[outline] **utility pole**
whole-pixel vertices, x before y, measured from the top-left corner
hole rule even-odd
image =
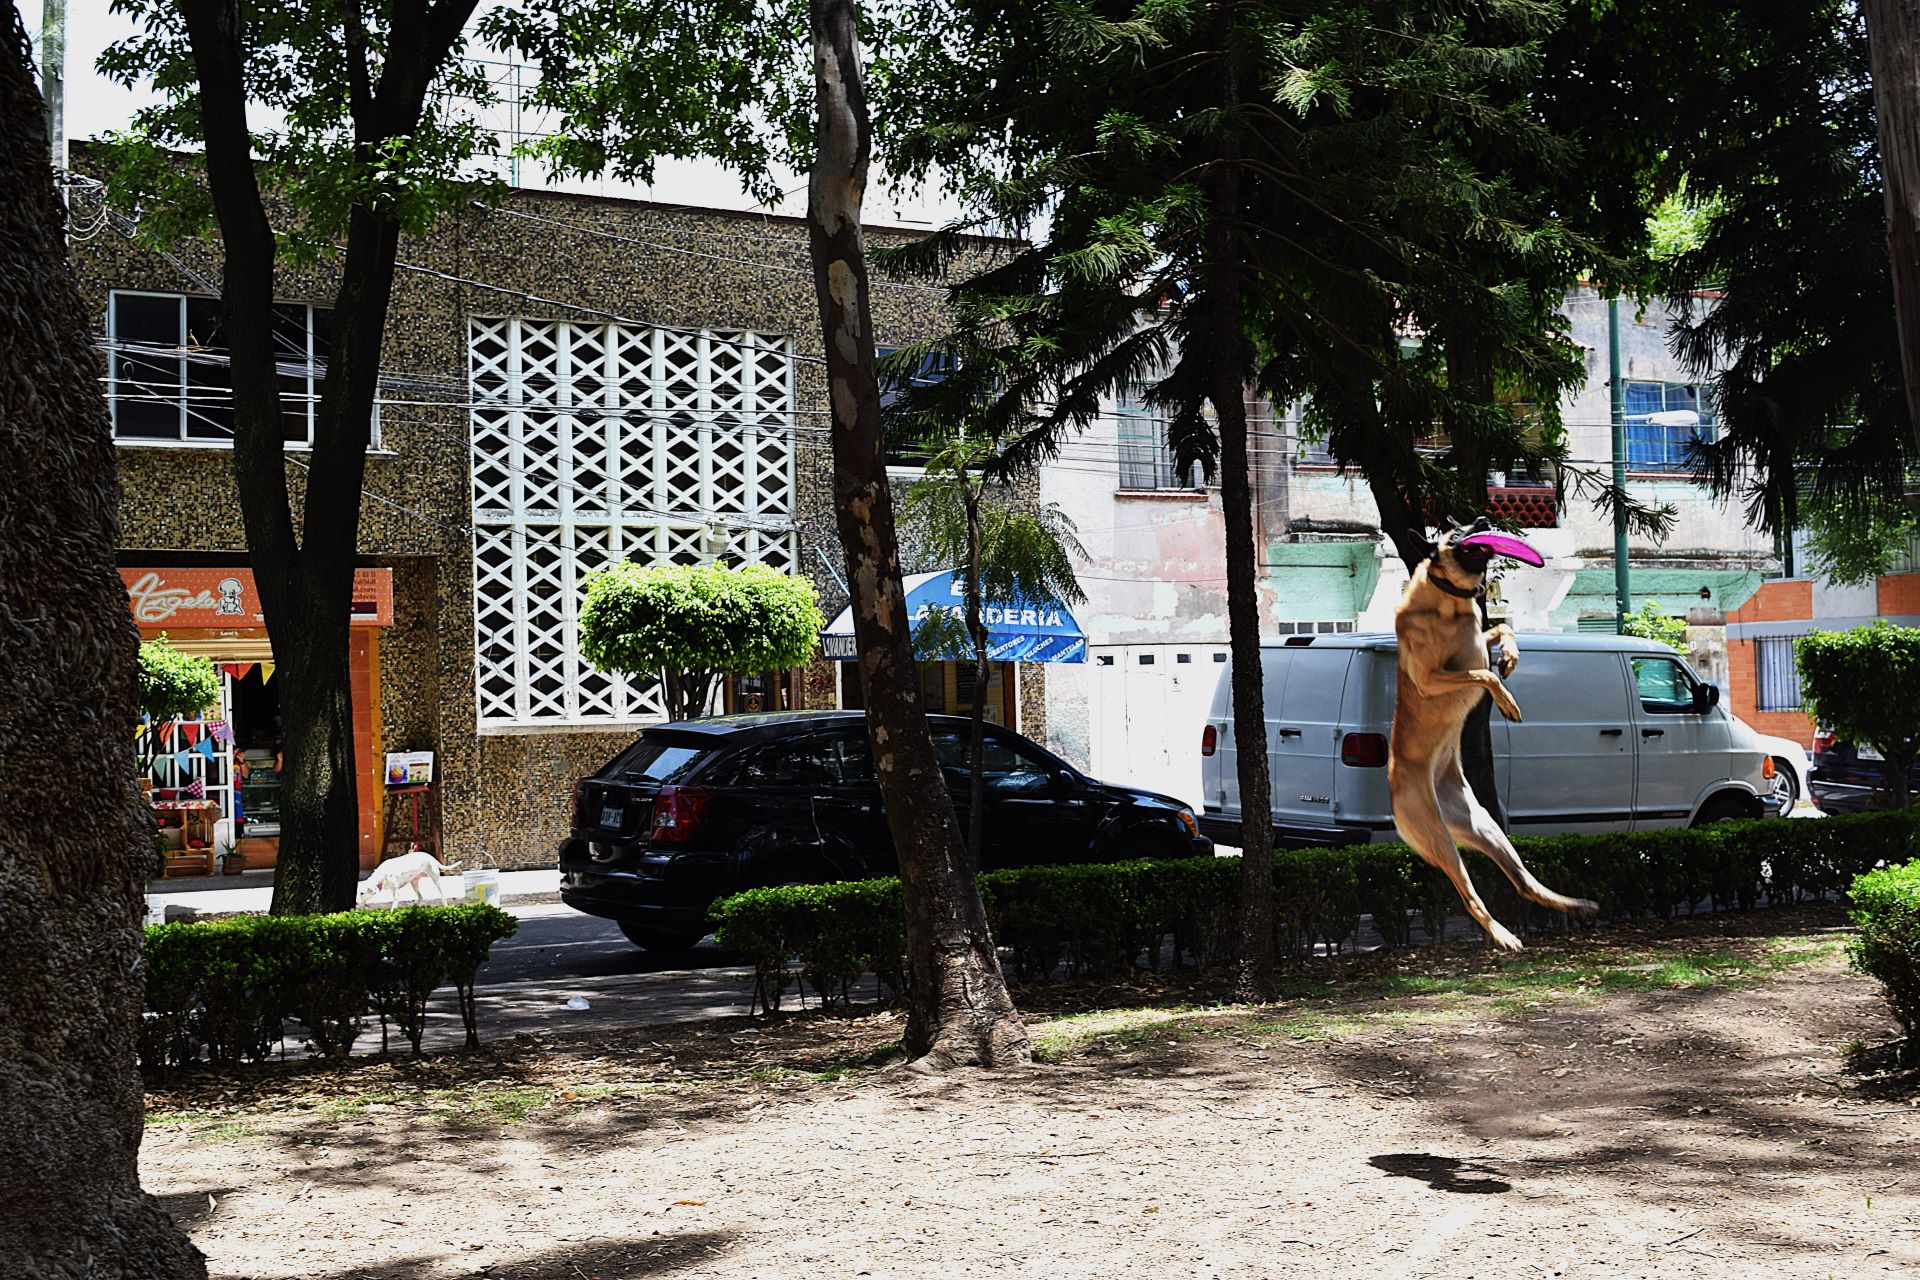
[[[64,171],[66,164],[66,147],[64,133],[64,75],[66,52],[66,17],[65,0],[44,0],[41,39],[41,88],[47,111],[50,159],[54,169]]]
[[[1624,395],[1621,366],[1618,297],[1608,299],[1609,374],[1612,457],[1612,481],[1618,497],[1614,505],[1614,555],[1616,590],[1616,631],[1623,631],[1625,620],[1632,611],[1628,557],[1628,526],[1625,506],[1626,462]]]

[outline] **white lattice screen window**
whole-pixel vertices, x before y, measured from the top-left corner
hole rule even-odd
[[[584,577],[615,560],[691,563],[709,558],[714,529],[725,530],[728,562],[756,561],[791,572],[797,565],[794,512],[794,357],[791,340],[744,332],[680,332],[625,325],[475,317],[469,331],[478,721],[481,727],[596,725],[657,721],[665,714],[656,679],[630,680],[598,673],[578,652],[577,614]]]

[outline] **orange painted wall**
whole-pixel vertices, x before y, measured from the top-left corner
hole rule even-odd
[[[1920,573],[1886,574],[1878,578],[1878,612],[1883,617],[1920,614]]]
[[[1814,729],[1812,719],[1801,711],[1758,711],[1757,706],[1756,644],[1750,639],[1728,641],[1728,686],[1725,697],[1730,712],[1760,732],[1792,739],[1810,748]]]
[[[1746,623],[1805,620],[1813,617],[1812,582],[1804,579],[1767,581],[1743,606],[1727,615],[1728,623]]]

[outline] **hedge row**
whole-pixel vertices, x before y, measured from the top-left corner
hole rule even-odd
[[[146,1007],[140,1042],[141,1066],[153,1072],[204,1060],[217,1067],[270,1057],[289,1019],[299,1021],[317,1054],[344,1059],[372,1015],[379,1017],[385,1051],[389,1019],[397,1023],[418,1055],[425,1027],[427,1001],[435,989],[450,982],[456,987],[469,1048],[478,1044],[472,982],[494,942],[514,934],[518,922],[506,912],[483,903],[303,916],[244,916],[210,922],[147,927],[145,937]]]
[[[1860,932],[1850,944],[1850,954],[1855,967],[1880,981],[1885,996],[1905,1034],[1903,1057],[1909,1065],[1920,1065],[1920,860],[1867,873],[1854,882],[1851,892],[1853,904],[1851,915]]]
[[[1920,820],[1906,812],[1816,820],[1760,820],[1665,831],[1523,838],[1515,842],[1531,870],[1552,888],[1599,902],[1604,919],[1784,903],[1840,894],[1864,871],[1911,857]],[[1106,865],[1045,866],[984,873],[978,879],[992,928],[1013,981],[1043,982],[1053,975],[1111,977],[1128,972],[1143,953],[1154,964],[1171,936],[1176,961],[1205,966],[1230,961],[1241,879],[1238,858],[1205,858]],[[828,1003],[847,998],[853,980],[870,971],[895,991],[903,990],[903,915],[897,879],[752,890],[714,904],[719,943],[752,961],[759,999],[772,1010],[796,976]],[[1273,857],[1276,944],[1295,951],[1338,950],[1353,940],[1366,915],[1388,945],[1407,945],[1416,925],[1436,939],[1461,908],[1450,884],[1401,844],[1376,844],[1326,849],[1281,850]],[[1474,856],[1468,866],[1495,917],[1522,933],[1566,927],[1564,917],[1523,901],[1489,861]]]

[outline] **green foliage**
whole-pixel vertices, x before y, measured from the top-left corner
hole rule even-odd
[[[1873,871],[1860,877],[1851,885],[1851,915],[1860,932],[1849,944],[1849,954],[1855,968],[1881,982],[1883,993],[1906,1036],[1903,1054],[1909,1063],[1920,1062],[1920,860],[1910,862]]]
[[[968,596],[977,560],[980,605],[1054,601],[1073,606],[1086,598],[1075,576],[1074,558],[1087,556],[1072,520],[1054,503],[1025,508],[1004,480],[989,474],[996,450],[991,441],[958,434],[926,452],[924,474],[911,485],[902,509],[902,522],[917,535],[923,557],[930,563],[953,566],[955,590],[964,598]],[[916,651],[922,659],[976,657],[970,630],[978,620],[937,611],[919,622],[915,631]]]
[[[635,675],[665,672],[670,692],[679,690],[683,696],[669,699],[673,718],[697,714],[705,706],[713,678],[720,673],[778,670],[802,664],[811,657],[824,624],[812,581],[759,565],[644,565],[622,562],[587,577],[579,620],[581,652],[600,669]]]
[[[1515,842],[1530,868],[1544,881],[1599,901],[1602,918],[1628,919],[1698,908],[1745,908],[1837,894],[1865,870],[1910,856],[1920,821],[1904,812],[1800,822],[1769,819],[1639,833],[1521,838]],[[1102,865],[1044,866],[984,873],[978,878],[993,934],[1018,982],[1046,982],[1055,976],[1123,978],[1144,953],[1154,963],[1169,936],[1176,954],[1202,966],[1229,963],[1241,881],[1238,858],[1192,858]],[[903,991],[904,930],[899,881],[884,880],[758,889],[723,899],[712,908],[718,942],[752,963],[762,1004],[774,1010],[796,976],[828,1002],[848,999],[853,978],[870,969],[896,992]],[[1347,945],[1366,915],[1389,945],[1406,945],[1416,919],[1432,938],[1460,908],[1449,883],[1401,844],[1375,844],[1327,849],[1281,850],[1274,854],[1275,929],[1278,946],[1300,954]],[[1564,917],[1523,901],[1489,863],[1475,860],[1476,881],[1494,914],[1523,933],[1566,928]]]
[[[1920,534],[1920,521],[1899,492],[1871,489],[1852,492],[1837,489],[1823,493],[1816,490],[1802,498],[1799,508],[1800,526],[1807,532],[1814,562],[1810,567],[1842,586],[1864,584],[1893,569],[1898,558]]]
[[[1688,652],[1686,635],[1687,625],[1685,619],[1664,614],[1652,601],[1645,601],[1637,612],[1627,615],[1622,621],[1621,634],[1655,641],[1666,645],[1683,654]]]
[[[372,110],[373,91],[391,88],[380,76],[390,40],[394,6],[380,3],[346,7],[265,0],[241,0],[238,10],[245,87],[254,121],[274,121],[251,132],[251,151],[263,185],[274,193],[269,207],[282,252],[299,261],[331,255],[344,238],[353,208],[371,209],[411,233],[423,233],[439,215],[461,206],[487,185],[475,169],[476,162],[499,151],[498,138],[480,124],[478,113],[498,99],[484,68],[459,60],[465,42],[455,38],[449,55],[431,69],[420,125],[401,136],[378,136],[376,122],[396,116],[401,88]],[[108,199],[140,217],[141,239],[159,245],[207,231],[212,223],[211,202],[196,167],[180,163],[177,152],[201,150],[204,140],[199,77],[183,11],[170,0],[112,0],[111,10],[131,20],[135,33],[103,51],[96,66],[111,80],[142,92],[157,91],[157,101],[136,110],[130,129],[107,139]],[[448,11],[472,12],[471,0]]]
[[[1920,628],[1897,627],[1880,618],[1869,625],[1842,632],[1815,632],[1797,639],[1794,649],[1807,711],[1841,739],[1880,750],[1885,759],[1887,780],[1897,804],[1907,804],[1907,772],[1920,748]]]
[[[219,678],[211,659],[179,652],[163,635],[141,644],[139,651],[138,709],[156,723],[191,717],[218,702],[220,694]]]
[[[484,903],[305,916],[243,916],[203,923],[150,926],[145,934],[146,1007],[140,1041],[141,1065],[153,1072],[205,1062],[216,1069],[269,1058],[287,1020],[299,1020],[316,1052],[331,1058],[347,1057],[371,1010],[385,1018],[396,1017],[418,1054],[426,1004],[433,990],[450,981],[460,988],[469,1047],[478,1042],[470,996],[474,974],[495,941],[512,936],[518,923],[511,915]]]

